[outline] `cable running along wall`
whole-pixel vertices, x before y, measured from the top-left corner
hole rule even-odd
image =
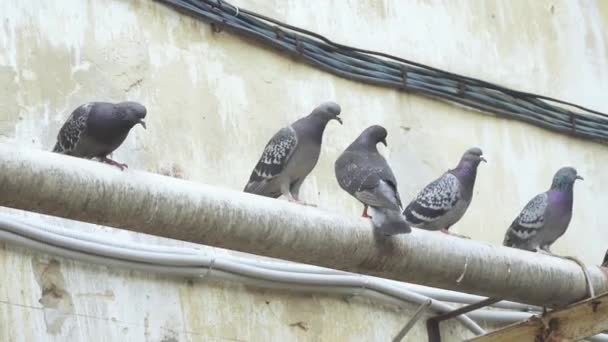
[[[162,3],[171,5],[183,12],[213,24],[215,29],[227,29],[288,53],[316,67],[345,78],[371,84],[400,89],[438,99],[453,102],[475,109],[496,114],[501,117],[524,121],[537,126],[563,133],[604,142],[608,142],[608,115],[571,103],[540,95],[513,90],[474,78],[459,75],[386,54],[347,46],[336,43],[320,35],[235,6],[221,0],[156,0]]]

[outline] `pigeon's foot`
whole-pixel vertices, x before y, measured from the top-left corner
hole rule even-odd
[[[365,218],[372,218],[368,213],[368,207],[369,206],[365,205],[363,210],[362,217]]]
[[[444,228],[440,230],[442,233],[453,236],[465,239],[471,239],[471,238],[467,236],[454,233],[451,232]]]
[[[104,158],[100,158],[100,161],[107,164],[115,166],[123,170],[129,167],[128,166],[127,164],[120,163],[106,157],[102,157]]]
[[[288,198],[288,201],[292,203],[296,203],[297,204],[306,206],[317,207],[317,205],[315,204],[309,203],[302,201],[299,200],[294,198]]]

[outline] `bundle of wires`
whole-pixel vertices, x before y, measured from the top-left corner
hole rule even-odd
[[[608,115],[575,104],[544,96],[510,89],[502,86],[481,80],[452,73],[384,53],[355,48],[335,43],[323,36],[235,6],[220,0],[156,0],[163,3],[170,5],[185,13],[210,23],[217,29],[231,31],[288,53],[316,67],[345,78],[371,84],[395,88],[441,100],[447,101],[507,118],[524,121],[534,125],[562,133],[603,142],[608,141]]]

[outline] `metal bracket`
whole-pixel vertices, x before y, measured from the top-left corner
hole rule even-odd
[[[574,113],[571,111],[569,111],[571,126],[571,128],[572,132],[576,132],[576,120],[575,113]]]
[[[465,94],[467,90],[467,86],[464,82],[460,81],[457,84],[457,91],[458,95],[462,96],[465,95]]]
[[[428,309],[432,303],[432,299],[428,299],[423,303],[419,307],[404,327],[403,327],[392,341],[393,342],[400,342]]]
[[[439,327],[439,323],[441,322],[472,311],[494,304],[502,300],[498,298],[488,298],[476,303],[461,307],[455,310],[429,318],[426,323],[427,327],[428,341],[431,342],[441,342],[441,337]]]
[[[209,265],[206,273],[201,276],[201,280],[203,280],[210,276],[210,275],[213,270],[214,265],[215,267],[216,258],[214,257],[211,261]]]
[[[403,89],[406,90],[408,90],[407,79],[408,81],[408,72],[409,70],[407,66],[405,65],[401,65],[400,71],[401,73],[403,85]]]
[[[295,48],[299,55],[304,55],[305,51],[305,48],[303,44],[298,35],[296,35],[294,36],[295,42]]]
[[[277,39],[282,40],[284,36],[284,33],[279,26],[275,26],[274,25],[273,30],[275,34]]]

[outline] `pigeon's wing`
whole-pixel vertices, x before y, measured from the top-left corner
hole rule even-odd
[[[390,188],[391,200],[394,196],[394,201],[398,206],[401,212],[403,206],[401,200],[398,190],[397,182],[392,170],[386,161],[380,154],[375,156],[375,159],[381,159],[377,163],[382,165],[382,166],[378,174],[380,178],[380,183],[386,183]]]
[[[290,125],[278,131],[271,139],[266,146],[259,160],[251,174],[246,190],[253,184],[268,180],[280,174],[285,168],[293,153],[297,146],[298,140],[294,130]]]
[[[73,151],[86,130],[88,117],[94,104],[88,103],[78,107],[78,108],[73,111],[60,130],[57,137],[57,142],[53,150],[53,152],[68,154]]]
[[[354,194],[355,197],[365,204],[370,206],[397,210],[401,211],[401,202],[398,193],[394,184],[379,178],[377,174],[371,174],[366,178],[364,183]]]
[[[407,220],[410,224],[420,224],[433,221],[444,215],[453,208],[461,197],[460,187],[460,183],[456,176],[446,173],[425,187],[417,196],[406,208],[404,212]]]
[[[545,222],[545,215],[548,204],[548,197],[547,193],[543,193],[536,196],[531,200],[527,204],[518,216],[513,222],[508,230],[503,244],[509,246],[513,245],[517,241],[525,241],[536,235],[543,226]]]
[[[402,205],[400,197],[398,193],[397,183],[390,167],[384,158],[381,155],[371,154],[364,159],[359,171],[360,175],[360,183],[353,195],[362,202],[370,206],[389,209],[397,210],[401,211]]]

